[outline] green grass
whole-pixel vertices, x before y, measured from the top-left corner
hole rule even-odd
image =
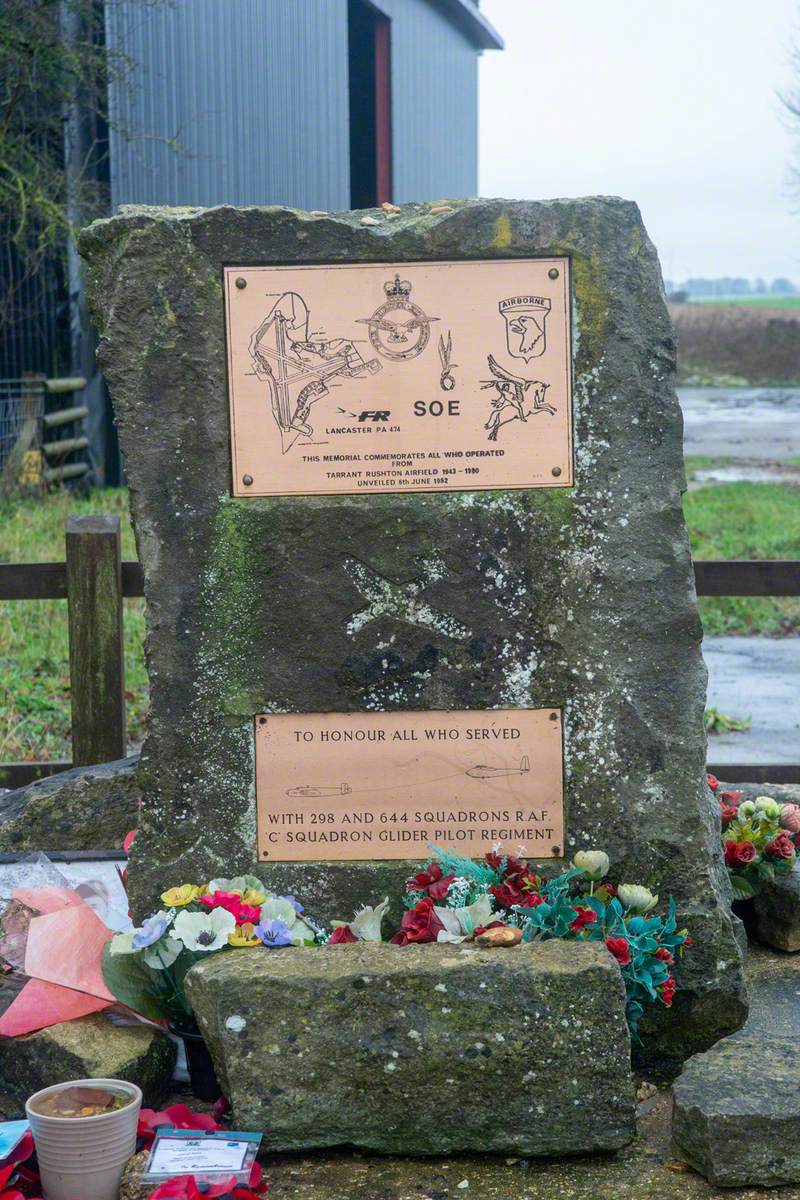
[[[0,760],[70,758],[70,708],[66,601],[17,601],[0,603]],[[800,558],[800,489],[788,484],[737,484],[701,487],[685,495],[684,506],[695,558]],[[66,492],[0,504],[0,561],[63,561],[65,518],[72,513],[117,513],[122,519],[123,558],[136,558],[125,490],[104,490],[81,500]],[[800,598],[701,598],[700,611],[707,634],[792,633],[800,631]],[[129,738],[138,741],[142,736],[148,701],[148,683],[143,658],[144,615],[142,599],[125,601],[125,660]],[[726,460],[697,457],[687,460],[687,473],[721,464]]]
[[[698,559],[800,559],[800,489],[790,484],[754,483],[733,483],[703,487],[687,493],[684,498],[684,510],[690,534],[693,556]],[[706,634],[785,634],[800,632],[800,599],[787,597],[705,597],[700,599],[700,612]],[[697,465],[704,460],[692,459]]]
[[[745,295],[741,296],[721,296],[693,297],[687,302],[693,304],[730,304],[763,307],[796,308],[800,307],[800,295]]]
[[[66,601],[12,601],[0,603],[0,761],[71,758],[68,635]],[[137,557],[128,515],[127,491],[105,489],[80,500],[68,492],[55,493],[43,499],[31,497],[0,504],[0,562],[64,561],[64,524],[69,514],[113,513],[121,516],[123,558]],[[124,626],[127,711],[129,737],[137,741],[142,736],[148,701],[148,683],[143,658],[144,600],[125,600]]]

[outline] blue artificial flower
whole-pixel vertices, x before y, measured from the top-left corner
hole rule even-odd
[[[298,914],[302,913],[304,909],[303,905],[298,902],[294,896],[286,895],[288,896],[278,896],[277,899],[285,901],[292,905],[292,906]]]
[[[140,950],[152,945],[162,937],[174,919],[174,912],[168,912],[163,910],[144,920],[142,926],[133,932],[131,943],[133,950]]]
[[[279,918],[263,921],[256,926],[255,931],[256,936],[269,948],[274,948],[291,945],[291,932],[287,923]]]

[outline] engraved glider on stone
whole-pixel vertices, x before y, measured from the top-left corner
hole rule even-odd
[[[545,400],[546,392],[550,385],[539,381],[526,380],[508,371],[497,362],[493,355],[489,354],[487,362],[494,379],[481,381],[481,390],[494,388],[497,394],[491,399],[492,411],[484,427],[489,431],[488,440],[497,441],[500,428],[514,420],[526,422],[528,417],[544,411],[554,416],[557,410]],[[528,397],[527,393],[532,387],[533,391],[532,399]]]
[[[357,319],[357,323],[368,325],[370,342],[375,350],[384,357],[396,361],[410,360],[422,353],[429,341],[431,323],[440,319],[436,317],[430,317],[415,303],[410,300],[412,285],[409,280],[402,280],[397,273],[392,281],[388,281],[383,285],[387,300],[377,308],[371,317]]]
[[[302,444],[308,444],[314,436],[314,428],[309,419],[311,406],[330,393],[328,383],[335,378],[363,378],[366,373],[375,374],[382,369],[378,359],[365,360],[352,341],[340,338],[330,339],[309,336],[309,309],[302,297],[296,292],[285,292],[276,300],[265,319],[252,335],[249,348],[257,378],[267,383],[271,410],[279,430],[284,455],[302,437]]]
[[[385,578],[373,569],[357,559],[347,557],[342,561],[345,572],[354,586],[366,600],[366,606],[353,614],[345,628],[349,636],[353,637],[372,621],[387,618],[407,623],[425,629],[430,629],[455,640],[465,641],[472,636],[471,630],[450,614],[434,608],[423,596],[427,587],[442,577],[444,568],[437,558],[424,559],[420,576],[406,583],[399,583]]]
[[[505,319],[507,347],[510,355],[528,362],[533,358],[541,357],[546,349],[546,319],[552,305],[549,298],[530,295],[508,297],[500,301],[498,306],[500,314]]]

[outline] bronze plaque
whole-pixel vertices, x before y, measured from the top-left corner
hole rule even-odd
[[[488,261],[225,268],[225,281],[234,496],[252,496],[556,487],[572,485],[571,357],[568,258]]]
[[[479,857],[500,843],[506,852],[534,857],[560,857],[563,853],[562,725],[558,709],[261,715],[256,718],[256,786],[259,860],[272,862],[287,861],[425,859],[432,843],[471,857]]]

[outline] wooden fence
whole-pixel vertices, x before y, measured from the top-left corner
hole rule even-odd
[[[123,598],[144,596],[143,570],[137,561],[121,561],[119,517],[112,516],[68,517],[66,532],[66,562],[52,563],[0,564],[0,600],[67,599],[68,607],[72,717],[72,761],[0,763],[0,787],[16,787],[71,767],[116,760],[126,755],[126,737],[123,632]],[[694,566],[698,595],[708,596],[800,596],[800,561],[730,561],[697,561]],[[727,780],[800,784],[800,764],[747,764],[719,765],[711,763],[708,768]]]

